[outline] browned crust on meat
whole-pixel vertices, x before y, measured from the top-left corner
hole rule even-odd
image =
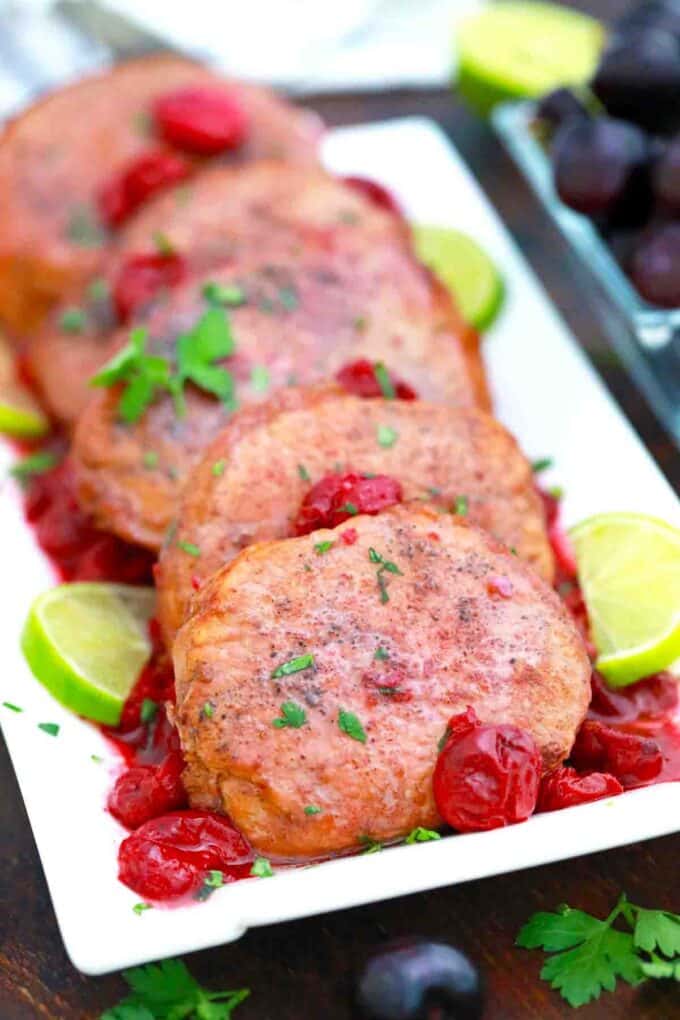
[[[140,119],[156,96],[168,90],[194,83],[225,83],[223,79],[191,60],[169,55],[152,55],[122,64],[109,71],[85,79],[46,96],[8,124],[0,139],[0,190],[3,214],[0,218],[0,319],[12,330],[20,334],[33,331],[59,296],[91,275],[101,263],[107,247],[80,247],[67,238],[67,224],[77,205],[91,210],[97,190],[113,171],[157,143],[140,128]],[[253,85],[228,82],[239,93],[250,116],[251,132],[248,141],[229,159],[250,160],[270,156],[315,164],[320,123],[313,114],[295,109],[265,89]]]
[[[382,842],[402,837],[416,826],[436,827],[440,822],[433,799],[431,779],[440,737],[450,716],[472,705],[483,722],[516,724],[533,734],[548,770],[566,757],[585,714],[590,696],[590,664],[580,636],[559,598],[532,570],[479,529],[429,508],[410,505],[351,521],[359,536],[352,546],[339,537],[349,525],[299,538],[251,545],[198,592],[194,615],[181,628],[173,649],[177,688],[177,721],[188,766],[184,777],[192,804],[225,811],[259,851],[279,858],[312,856],[350,849],[365,835]],[[376,692],[362,678],[374,669],[400,669],[411,699],[399,701]],[[388,577],[389,602],[381,602],[371,547],[402,571]],[[272,725],[288,699],[304,707],[308,721],[299,729]],[[366,733],[366,743],[352,739],[338,727],[339,710],[355,713]],[[303,653],[313,655],[313,667],[282,678],[271,677],[276,667]],[[488,580],[500,576],[512,582],[511,599],[490,594]],[[319,557],[313,549],[319,541],[333,541],[332,550]],[[306,816],[303,808],[310,803],[323,809],[319,815]],[[389,654],[387,661],[374,660],[378,645]]]
[[[414,401],[363,400],[334,387],[305,390],[288,388],[263,405],[241,411],[208,447],[187,482],[175,530],[161,552],[156,578],[159,595],[158,614],[168,644],[185,618],[194,589],[251,543],[287,537],[302,500],[311,486],[328,472],[351,470],[394,477],[402,483],[405,500],[428,499],[449,511],[458,496],[467,497],[469,519],[517,551],[549,583],[555,567],[545,527],[542,503],[535,488],[531,468],[511,435],[486,413],[475,408],[451,408]],[[399,437],[393,447],[383,449],[376,440],[378,425],[388,425]],[[201,550],[197,558],[186,553],[187,546]],[[309,481],[300,476],[299,466],[303,465]]]

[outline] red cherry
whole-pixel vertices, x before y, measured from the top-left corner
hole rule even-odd
[[[167,812],[184,806],[186,797],[181,777],[184,766],[182,755],[177,751],[171,751],[159,765],[140,765],[130,768],[118,778],[109,796],[107,805],[110,813],[129,829],[136,829],[142,824]]]
[[[246,113],[240,100],[234,91],[215,87],[197,86],[180,89],[160,97],[154,104],[153,113],[159,134],[168,143],[190,153],[207,156],[237,148],[243,144],[247,135],[248,123]]]
[[[434,795],[438,810],[443,819],[456,830],[463,832],[488,830],[526,820],[535,809],[542,766],[540,753],[531,734],[513,725],[484,725],[477,720],[473,710],[469,708],[466,712],[452,718],[449,722],[444,745],[438,757],[433,776]]]
[[[663,766],[663,755],[657,742],[650,738],[618,730],[597,721],[585,720],[578,733],[569,759],[579,771],[600,771],[609,773],[616,777],[625,789],[650,783],[660,773]]]
[[[153,195],[184,179],[191,172],[191,165],[181,156],[161,150],[155,150],[140,155],[120,171],[114,173],[102,186],[97,197],[99,212],[102,219],[109,227],[117,227]]]
[[[198,889],[209,870],[218,870],[222,872],[224,883],[248,876],[253,859],[252,851],[246,841],[226,817],[202,811],[187,810],[164,815],[146,822],[123,841],[119,849],[119,879],[144,899],[160,901],[174,899]]]
[[[541,782],[538,800],[537,811],[548,812],[617,795],[623,792],[623,786],[613,775],[597,772],[580,774],[572,767],[560,766],[544,777]]]
[[[325,527],[333,528],[356,514],[377,514],[382,510],[400,502],[402,498],[402,488],[399,482],[387,476],[379,475],[369,478],[353,473],[341,474],[330,474],[325,476],[311,488],[305,497],[293,526],[293,533],[300,536]]]
[[[345,365],[336,373],[336,379],[344,389],[353,394],[365,398],[374,398],[384,396],[376,371],[376,364],[366,359],[358,359]],[[407,400],[416,399],[417,393],[411,386],[395,377],[392,373],[387,373],[394,389],[396,398]]]
[[[368,178],[357,176],[344,176],[343,182],[366,197],[374,204],[380,208],[401,217],[404,215],[399,202],[386,187]]]
[[[177,254],[157,254],[141,254],[129,256],[123,264],[119,272],[113,288],[113,297],[119,320],[123,323],[127,323],[137,311],[146,305],[161,291],[178,285],[187,276],[187,268],[185,260]]]

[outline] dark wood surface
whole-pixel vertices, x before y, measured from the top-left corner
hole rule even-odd
[[[191,956],[187,962],[199,979],[216,988],[250,985],[253,997],[237,1011],[238,1020],[349,1020],[354,1016],[348,999],[352,972],[370,949],[387,937],[409,934],[448,939],[469,952],[485,972],[488,985],[487,1020],[552,1020],[573,1015],[573,1011],[539,979],[541,955],[513,948],[513,940],[520,926],[535,909],[552,909],[563,901],[604,916],[624,888],[634,902],[680,911],[680,836],[673,836],[610,852],[338,913],[249,932],[237,943]],[[575,263],[486,125],[472,118],[447,92],[325,97],[310,101],[331,124],[353,123],[415,113],[436,118],[458,146],[612,392],[675,487],[680,484],[680,457],[610,350],[594,304]],[[125,991],[120,976],[89,980],[74,970],[64,953],[29,825],[6,751],[0,745],[0,773],[3,795],[0,804],[0,1020],[95,1018]],[[665,1020],[680,1016],[680,998],[676,988],[656,983],[634,990],[624,986],[575,1014],[584,1020],[630,1018]],[[622,10],[627,4],[615,1],[573,4],[604,16]],[[92,939],[106,939],[106,919],[93,913]],[[73,896],[89,898],[96,907],[97,889],[73,889]],[[87,847],[73,846],[73,854],[86,854]],[[77,791],[64,790],[64,796],[77,796]]]

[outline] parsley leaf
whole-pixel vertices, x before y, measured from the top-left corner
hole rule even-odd
[[[680,956],[680,915],[658,910],[650,910],[637,907],[634,934],[634,942],[636,946],[650,953],[657,948],[667,957]]]
[[[232,375],[227,369],[213,364],[216,360],[229,357],[234,353],[235,344],[228,318],[223,308],[211,305],[191,330],[178,338],[177,345],[177,376],[175,382],[176,393],[180,408],[183,407],[183,388],[186,381],[191,381],[201,389],[214,395],[229,406],[234,406],[234,380]]]
[[[253,389],[257,392],[266,392],[270,384],[270,373],[266,366],[262,365],[254,365],[251,370],[251,377],[250,382]]]
[[[376,362],[374,366],[374,375],[380,387],[383,398],[392,400],[396,398],[396,391],[384,363],[380,362]]]
[[[310,476],[307,470],[303,464],[298,464],[298,474],[301,480],[306,481],[310,481]]]
[[[87,326],[87,317],[83,309],[75,306],[72,306],[65,309],[60,316],[59,321],[59,328],[64,332],[74,334],[82,334]]]
[[[220,477],[224,472],[226,465],[226,461],[223,459],[221,459],[212,464],[211,473],[213,477]]]
[[[338,716],[338,723],[339,729],[353,739],[362,743],[366,743],[367,736],[362,724],[358,718],[354,713],[340,709]]]
[[[59,724],[49,722],[39,723],[38,728],[49,735],[56,737],[59,734],[60,728]]]
[[[85,205],[77,205],[71,209],[65,231],[65,237],[75,245],[86,248],[94,248],[102,246],[106,239],[106,234],[93,208]]]
[[[307,653],[287,661],[282,664],[271,673],[271,678],[278,678],[296,673],[315,666],[313,654]]]
[[[237,1006],[250,994],[249,989],[210,992],[204,989],[192,976],[181,960],[164,960],[157,964],[152,964],[124,971],[123,976],[130,987],[132,993],[116,1006],[102,1014],[100,1020],[173,1020],[188,1020],[193,1017],[199,1020],[229,1020]]]
[[[140,718],[141,722],[147,724],[152,722],[156,717],[158,710],[158,704],[155,700],[148,698],[144,698],[140,710]]]
[[[453,514],[461,516],[467,516],[469,507],[467,496],[461,495],[456,498],[451,510]]]
[[[313,816],[322,813],[322,809],[315,805],[307,805],[304,809],[304,814],[308,816]]]
[[[261,857],[257,857],[254,862],[250,871],[250,875],[254,877],[272,877],[274,872],[268,859]]]
[[[546,457],[547,458],[542,458],[532,462],[531,467],[532,472],[536,474],[543,472],[553,466],[554,462],[552,458]]]
[[[362,851],[362,855],[367,855],[374,854],[383,850],[383,844],[374,840],[368,835],[360,835],[357,841],[366,848]]]
[[[22,713],[23,709],[15,704],[8,701],[3,701],[2,706],[16,713]]]
[[[434,830],[430,830],[419,826],[413,829],[405,839],[405,843],[409,845],[423,842],[440,840],[441,836],[440,833]]]
[[[136,915],[141,916],[145,912],[151,909],[153,909],[151,904],[144,902],[139,902],[133,905],[133,911]]]
[[[327,540],[314,545],[314,550],[317,555],[323,555],[330,550],[334,546],[334,542]]]
[[[307,722],[307,718],[305,710],[298,703],[291,701],[286,701],[280,706],[281,716],[273,720],[273,725],[278,728],[290,727],[295,729],[300,728]]]
[[[194,543],[188,541],[180,540],[176,543],[178,547],[187,554],[195,558],[199,558],[201,555],[201,548]]]
[[[171,375],[169,362],[163,357],[148,355],[145,350],[149,332],[144,328],[136,328],[131,331],[128,344],[117,353],[90,381],[90,385],[107,387],[122,382],[127,383],[118,406],[120,418],[130,424],[139,420],[148,406],[152,403],[158,389],[172,391]]]
[[[205,284],[202,291],[203,297],[208,301],[214,304],[236,307],[246,303],[246,297],[244,291],[239,287],[235,285],[223,285],[212,281]]]
[[[544,965],[540,975],[573,1006],[579,1006],[599,997],[603,990],[614,991],[618,977],[634,986],[649,976],[668,976],[666,967],[658,967],[658,960],[653,959],[650,973],[650,962],[639,955],[638,948],[650,950],[661,940],[668,949],[674,949],[680,928],[680,917],[661,911],[646,911],[629,903],[623,893],[607,918],[602,921],[582,911],[563,906],[554,913],[541,912],[533,915],[519,933],[516,944],[525,948],[541,948],[553,954]],[[619,918],[635,929],[635,935],[615,928],[614,924]],[[642,939],[644,946],[639,945],[637,939]],[[670,928],[665,923],[665,919],[670,920]]]
[[[389,426],[381,424],[377,429],[377,440],[379,445],[384,448],[391,448],[396,442],[398,438],[398,432]]]
[[[389,654],[383,647],[379,646],[376,650],[374,654],[374,659],[380,661],[385,661],[389,659]]]
[[[27,481],[32,477],[45,473],[55,466],[58,462],[58,457],[52,451],[47,450],[40,451],[25,457],[20,461],[16,463],[9,469],[9,473],[12,477],[21,482]]]

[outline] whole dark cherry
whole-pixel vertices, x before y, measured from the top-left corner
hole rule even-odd
[[[235,91],[216,87],[194,86],[180,89],[156,99],[153,109],[153,117],[159,134],[167,143],[193,154],[208,156],[238,148],[245,142],[248,131],[248,119],[244,107]]]
[[[433,777],[434,796],[439,814],[451,827],[461,832],[483,831],[524,821],[533,813],[537,801],[542,765],[540,752],[531,734],[513,725],[487,725],[480,722],[472,708],[468,707],[467,711],[452,717],[448,724],[444,743],[437,760]]]
[[[663,755],[657,742],[651,738],[618,730],[598,721],[585,720],[578,733],[570,757],[571,762],[581,771],[603,771],[616,777],[625,789],[651,783],[661,771],[663,764]]]
[[[377,371],[377,364],[366,359],[358,359],[343,365],[336,375],[336,379],[344,389],[353,394],[365,398],[374,398],[385,396],[384,390],[380,383]],[[393,388],[395,397],[404,400],[415,400],[418,394],[408,383],[404,382],[390,372],[387,372],[388,379]]]
[[[304,498],[293,526],[293,533],[298,536],[323,528],[333,528],[356,514],[375,514],[400,502],[402,498],[402,488],[399,482],[387,476],[377,475],[369,478],[353,472],[343,474],[328,474],[314,484]]]
[[[609,774],[597,772],[580,774],[572,767],[560,766],[542,778],[540,787],[537,808],[537,812],[548,812],[617,795],[623,792],[623,787],[617,778]]]
[[[187,272],[186,261],[178,254],[147,253],[129,256],[120,268],[113,287],[113,300],[119,320],[123,323],[129,322],[139,310],[143,308],[162,291],[176,286],[185,279]]]
[[[361,1016],[369,1020],[478,1020],[482,1015],[484,1001],[483,984],[479,972],[469,958],[459,950],[445,943],[418,939],[402,939],[388,943],[369,958],[356,982],[356,1000]]]

